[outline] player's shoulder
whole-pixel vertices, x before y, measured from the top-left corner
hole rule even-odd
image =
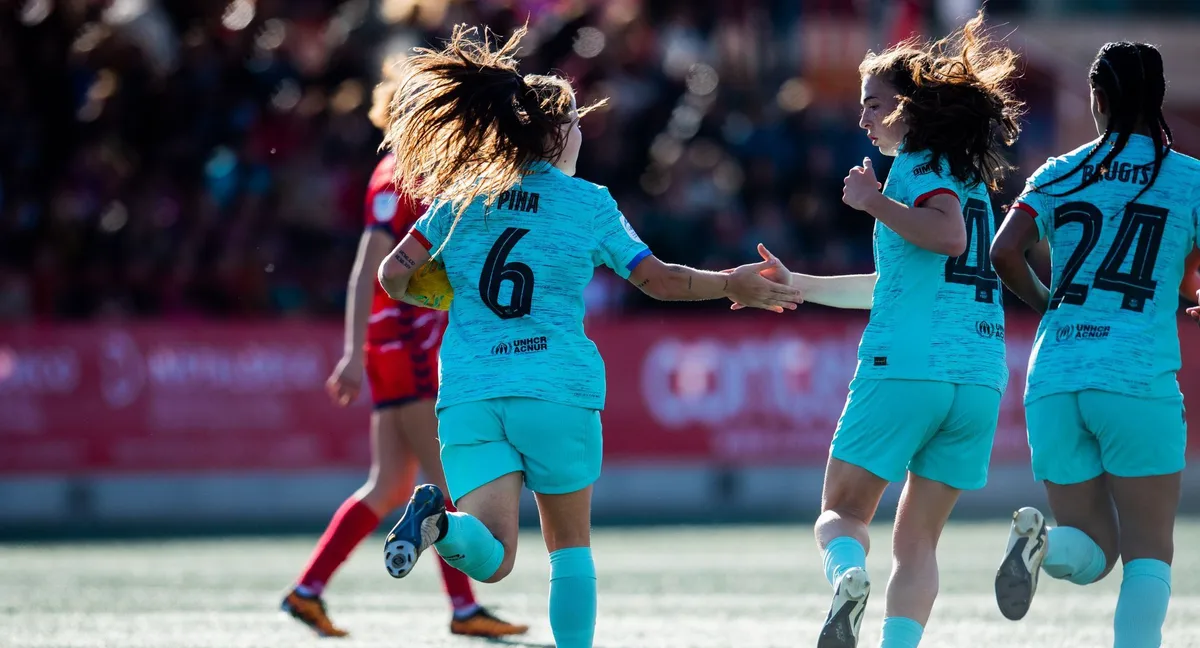
[[[601,206],[614,201],[609,190],[606,186],[591,182],[587,180],[566,174],[558,170],[554,169],[547,174],[547,181],[557,185],[560,192],[572,202],[586,204],[592,206]]]
[[[1093,140],[1063,154],[1050,157],[1034,171],[1030,178],[1039,178],[1043,180],[1051,180],[1062,174],[1069,172],[1077,166],[1096,147],[1098,140]]]
[[[1173,149],[1169,153],[1167,159],[1167,164],[1174,167],[1173,171],[1178,174],[1184,174],[1191,175],[1200,172],[1200,159],[1191,156]]]
[[[901,147],[892,163],[892,170],[905,172],[915,178],[930,175],[944,175],[946,171],[945,161],[937,160],[932,152],[928,150],[908,150]]]
[[[1188,204],[1196,213],[1200,213],[1200,160],[1191,156],[1172,149],[1164,162],[1159,178],[1156,183],[1161,182],[1166,186],[1171,188],[1171,194],[1178,196],[1179,202]]]

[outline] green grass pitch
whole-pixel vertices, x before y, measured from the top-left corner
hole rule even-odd
[[[391,579],[382,568],[382,536],[371,536],[336,577],[326,592],[332,618],[353,634],[345,640],[321,640],[276,610],[282,592],[305,561],[316,537],[241,538],[208,540],[0,545],[0,646],[7,648],[141,647],[252,648],[313,646],[459,648],[494,645],[553,646],[546,613],[548,564],[539,536],[524,535],[515,572],[505,583],[477,586],[479,598],[503,616],[531,623],[530,634],[508,643],[453,637],[448,634],[448,611],[431,553],[403,582]],[[831,597],[807,525],[598,529],[594,541],[600,581],[600,614],[596,639],[597,648],[759,648],[812,646]],[[1022,623],[1002,619],[992,597],[992,575],[1006,538],[1007,523],[951,523],[941,545],[941,593],[922,646],[965,648],[1036,647],[1055,648],[1101,648],[1111,645],[1111,620],[1120,578],[1119,569],[1099,584],[1084,588],[1044,579],[1032,612]],[[1184,521],[1178,529],[1173,598],[1165,632],[1165,647],[1200,646],[1200,521]],[[863,648],[877,646],[889,566],[887,526],[876,526],[869,567],[877,587],[864,623]]]

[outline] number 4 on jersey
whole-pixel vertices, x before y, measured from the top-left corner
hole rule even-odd
[[[516,245],[531,230],[511,227],[505,229],[492,246],[486,258],[479,282],[479,291],[483,303],[501,319],[515,319],[531,314],[534,285],[534,276],[532,270],[528,265],[518,262],[507,262],[508,255]],[[512,283],[511,297],[508,304],[501,304],[499,298],[502,282],[507,281]]]
[[[961,256],[948,258],[945,267],[945,282],[950,283],[974,286],[976,291],[975,302],[995,303],[995,293],[999,286],[999,280],[991,264],[989,250],[992,233],[990,210],[988,205],[982,200],[972,198],[967,200],[963,210],[968,246]]]

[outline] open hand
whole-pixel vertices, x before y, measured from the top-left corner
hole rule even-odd
[[[790,286],[791,274],[776,257],[760,244],[759,252],[764,260],[758,263],[745,265],[725,271],[730,277],[726,293],[734,304],[730,307],[735,310],[747,307],[760,308],[780,313],[786,310],[795,310],[798,304],[803,303],[803,295],[799,289]]]
[[[760,271],[759,274],[770,281],[786,286],[792,286],[792,274],[763,244],[758,243],[757,250],[764,262],[770,262],[770,265],[765,269]],[[735,301],[731,306],[731,310],[740,310],[746,307],[744,304]],[[801,302],[797,303],[802,303],[803,296],[801,293]],[[724,272],[733,272],[733,270],[728,270]]]
[[[877,180],[870,158],[864,158],[863,165],[852,168],[844,179],[843,202],[856,209],[866,211],[868,203],[881,191],[882,185]]]

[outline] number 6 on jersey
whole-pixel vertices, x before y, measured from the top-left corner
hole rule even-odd
[[[509,227],[499,236],[491,248],[485,260],[479,283],[480,296],[484,304],[501,319],[514,319],[531,314],[533,293],[535,281],[532,269],[528,265],[518,262],[506,262],[508,255],[517,244],[530,230],[521,228]],[[499,298],[502,283],[507,280],[512,283],[511,297],[507,305],[500,303]]]

